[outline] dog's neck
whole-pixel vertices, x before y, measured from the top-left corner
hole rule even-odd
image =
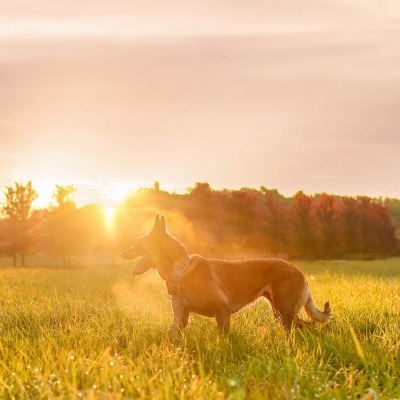
[[[189,255],[189,253],[185,245],[178,240],[174,236],[169,235],[164,238],[164,242],[162,247],[162,251],[159,257],[158,267],[156,267],[157,271],[159,275],[163,280],[168,281],[171,277],[175,270],[179,270],[182,263]]]
[[[185,271],[189,263],[191,258],[189,254],[187,254],[183,259],[178,262],[175,262],[174,265],[172,273],[170,277],[166,282],[168,294],[172,297],[176,296],[178,286],[181,278]]]

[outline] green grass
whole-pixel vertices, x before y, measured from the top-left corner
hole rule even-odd
[[[140,278],[133,278],[128,267],[105,268],[85,267],[74,269],[28,268],[24,269],[0,268],[0,399],[129,399],[136,398],[165,399],[338,399],[391,399],[400,398],[400,258],[378,261],[325,262],[297,263],[306,274],[316,303],[321,308],[325,300],[329,299],[334,310],[334,319],[328,324],[294,331],[287,335],[274,320],[268,305],[263,299],[233,316],[231,333],[226,339],[218,335],[215,320],[193,315],[181,341],[173,342],[168,339],[167,331],[172,319],[170,304],[163,282],[152,272]]]

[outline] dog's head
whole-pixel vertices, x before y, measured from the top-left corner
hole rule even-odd
[[[131,260],[140,257],[142,258],[136,263],[133,272],[134,275],[141,275],[149,269],[155,267],[163,278],[162,268],[160,268],[165,261],[168,260],[168,248],[169,250],[168,242],[175,239],[167,232],[165,216],[158,213],[155,219],[154,225],[151,231],[137,240],[135,244],[121,253],[122,258],[126,260]]]

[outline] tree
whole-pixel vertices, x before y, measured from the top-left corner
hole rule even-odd
[[[295,250],[298,256],[305,257],[315,256],[315,249],[314,242],[315,244],[314,219],[314,198],[306,195],[301,191],[296,193],[293,199],[291,207],[292,223],[292,228]]]
[[[77,234],[79,229],[77,225],[77,213],[76,204],[73,199],[73,195],[76,191],[75,187],[71,185],[66,186],[60,185],[56,185],[55,189],[52,196],[54,203],[50,208],[47,224],[47,239],[48,247],[51,253],[61,256],[63,259],[63,267],[70,266],[71,262],[71,256],[77,244]]]
[[[321,256],[331,258],[339,253],[339,247],[337,239],[337,230],[338,208],[339,206],[335,196],[326,194],[323,194],[319,196],[316,208],[316,219],[318,222],[318,228],[320,239],[320,250]]]
[[[288,238],[287,227],[287,208],[284,197],[276,190],[271,190],[261,187],[261,191],[263,196],[262,201],[262,220],[261,227],[267,241],[267,245],[273,253],[277,254],[283,252],[288,253],[288,247],[287,242]]]
[[[75,202],[73,198],[73,196],[76,192],[76,188],[72,185],[62,186],[64,185],[59,185],[55,184],[55,189],[53,192],[52,198],[55,202],[55,206],[54,204],[53,207],[60,208],[64,207],[68,205],[72,205],[75,206]]]
[[[33,212],[32,203],[37,199],[38,195],[32,186],[31,180],[25,185],[16,182],[13,186],[5,186],[5,192],[6,200],[1,212],[5,215],[5,241],[6,253],[13,257],[13,265],[17,266],[17,255],[20,254],[21,260],[21,266],[24,266],[25,260],[25,255],[29,253],[33,248],[35,237],[35,230],[38,221],[36,216]]]
[[[259,207],[260,194],[255,190],[246,188],[242,188],[239,190],[234,190],[230,192],[230,198],[226,208],[229,212],[229,220],[233,228],[240,234],[249,234],[253,232],[258,223],[259,217],[258,213]]]
[[[351,197],[341,197],[340,214],[340,232],[341,244],[344,254],[348,256],[351,255],[357,255],[360,251],[360,244],[358,227],[359,223],[359,218],[358,211],[357,200]]]
[[[384,206],[380,200],[374,200],[370,198],[362,196],[357,198],[360,218],[359,228],[360,248],[361,252],[364,258],[368,258],[385,255],[392,254],[397,244],[395,233],[395,229],[388,209]]]
[[[196,182],[194,188],[188,188],[188,195],[186,196],[187,206],[185,209],[185,213],[190,221],[194,221],[198,226],[205,227],[211,227],[212,231],[216,224],[220,225],[220,221],[221,205],[217,199],[216,193],[207,182]]]
[[[392,255],[398,251],[399,247],[399,241],[396,235],[396,228],[394,224],[393,217],[390,212],[387,206],[380,202],[378,203],[374,203],[372,207],[373,209],[373,223],[375,227],[374,231],[376,239],[377,247],[377,251],[381,256]]]
[[[384,201],[384,205],[387,207],[389,212],[390,212],[392,219],[394,225],[396,230],[396,236],[399,241],[400,239],[400,199],[398,199],[386,198]],[[400,250],[399,248],[396,250]]]

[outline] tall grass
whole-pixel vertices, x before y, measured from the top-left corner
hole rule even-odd
[[[173,399],[319,399],[372,398],[391,399],[400,398],[400,259],[376,261],[332,263],[328,262],[298,263],[306,274],[316,303],[321,307],[328,298],[334,310],[334,317],[330,324],[295,330],[287,335],[276,322],[266,301],[262,300],[234,315],[230,336],[225,338],[218,335],[215,320],[193,315],[181,341],[173,342],[168,339],[167,330],[172,318],[169,301],[163,282],[151,272],[140,278],[132,278],[128,267],[106,268],[55,269],[47,268],[0,268],[0,397],[6,399],[81,399],[128,399],[132,398]]]

